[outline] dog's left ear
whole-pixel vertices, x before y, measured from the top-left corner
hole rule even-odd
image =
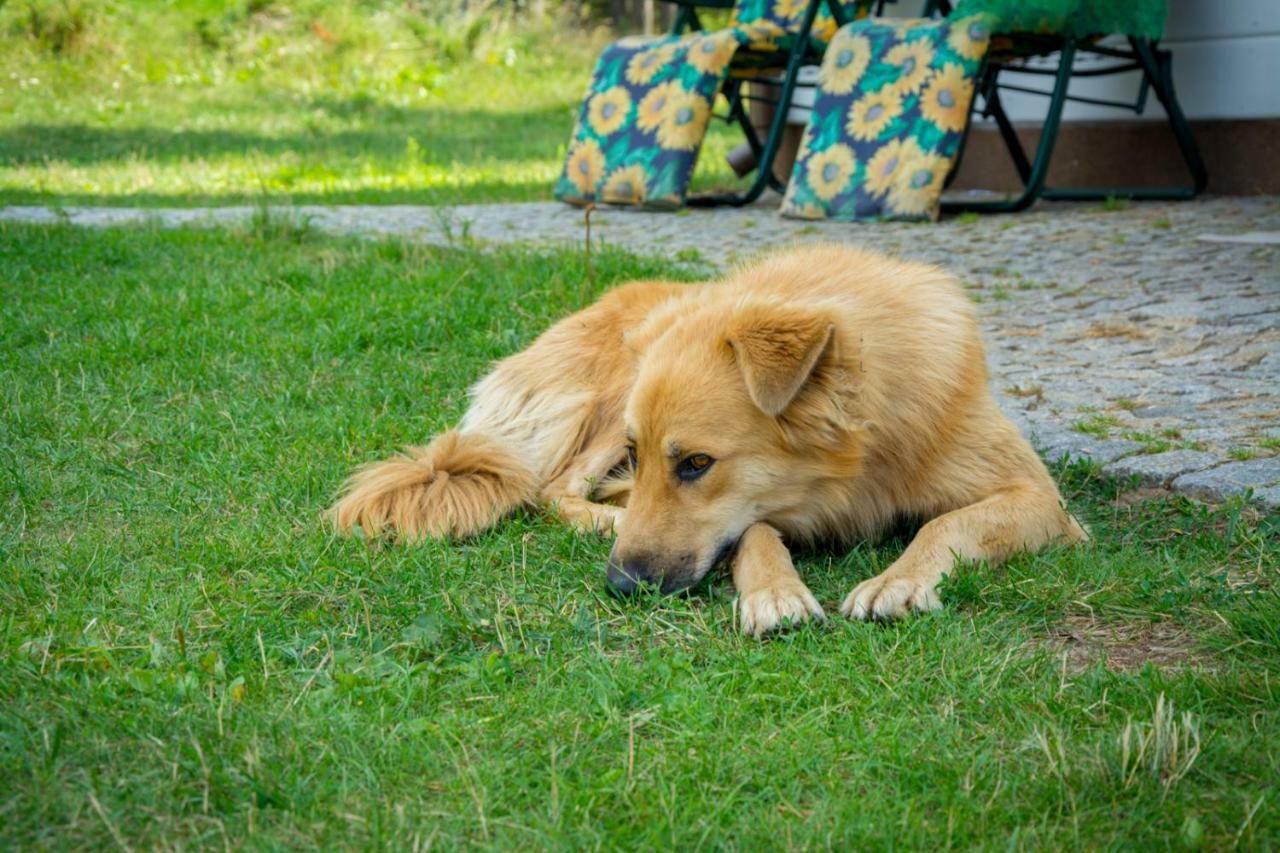
[[[729,324],[728,341],[752,399],[759,408],[771,416],[778,416],[789,406],[811,375],[832,342],[835,326],[830,317],[820,313],[770,305],[748,305],[738,310]]]

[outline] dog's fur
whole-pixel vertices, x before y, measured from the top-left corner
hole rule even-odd
[[[941,607],[935,587],[957,558],[995,561],[1054,541],[1084,541],[1086,532],[1066,511],[1047,469],[989,394],[983,348],[969,302],[954,279],[939,269],[838,247],[806,247],[768,257],[716,283],[693,285],[651,282],[627,284],[552,327],[524,351],[502,361],[473,388],[471,405],[458,427],[401,457],[367,466],[349,480],[331,515],[338,528],[411,538],[474,535],[522,504],[543,504],[574,525],[617,535],[610,559],[609,581],[624,591],[645,580],[669,591],[686,588],[731,556],[742,628],[757,636],[785,622],[823,614],[796,572],[784,542],[845,541],[875,536],[900,516],[926,521],[902,556],[880,575],[856,586],[840,607],[852,619],[885,618]]]

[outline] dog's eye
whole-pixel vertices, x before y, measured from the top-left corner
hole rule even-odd
[[[629,466],[633,470],[637,469],[638,461],[636,449],[634,446],[629,445],[627,448],[627,458]]]
[[[676,474],[683,481],[691,481],[696,479],[706,472],[716,461],[707,454],[693,454],[681,460],[678,464]]]

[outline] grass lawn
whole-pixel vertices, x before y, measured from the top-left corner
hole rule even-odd
[[[944,588],[945,611],[890,626],[832,620],[760,644],[735,633],[731,586],[723,576],[690,598],[620,603],[602,594],[607,541],[577,536],[530,512],[471,542],[383,548],[330,536],[318,516],[351,466],[443,428],[462,412],[465,388],[493,358],[517,349],[582,298],[580,256],[328,240],[270,221],[239,231],[86,230],[0,226],[0,847],[355,846],[709,847],[1274,848],[1280,841],[1280,517],[1129,491],[1082,466],[1058,469],[1070,504],[1094,529],[1094,545],[961,570]],[[856,582],[883,568],[904,546],[900,539],[805,557],[800,569],[829,611]],[[686,271],[607,252],[594,257],[592,293],[628,277]]]
[[[317,0],[222,2],[215,0],[112,0],[17,0],[0,4],[0,204],[175,206],[242,203],[266,198],[276,202],[445,204],[549,199],[596,55],[611,36],[561,12],[538,19],[526,9],[517,20],[481,3],[472,14],[447,11],[453,4],[388,0]],[[736,185],[722,157],[741,137],[715,122],[700,159],[695,188]]]

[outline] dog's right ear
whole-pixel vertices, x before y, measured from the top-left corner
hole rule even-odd
[[[820,312],[764,304],[743,306],[735,314],[728,327],[728,342],[752,400],[764,412],[775,417],[785,411],[808,380],[831,343],[835,328],[831,318]]]

